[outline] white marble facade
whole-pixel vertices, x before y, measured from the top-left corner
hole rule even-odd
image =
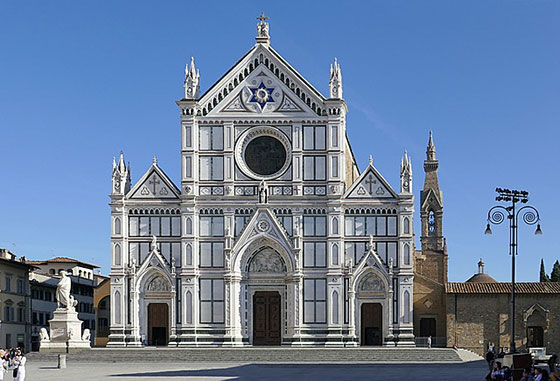
[[[400,190],[397,194],[370,161],[368,168],[359,173],[346,133],[346,104],[342,96],[342,75],[336,59],[329,78],[329,97],[324,97],[270,46],[269,26],[265,18],[259,18],[257,42],[243,58],[203,95],[199,95],[199,73],[192,59],[185,72],[185,97],[178,102],[181,125],[181,182],[178,188],[157,164],[157,159],[134,187],[122,155],[113,165],[113,186],[111,196],[111,316],[109,346],[132,347],[155,343],[162,336],[168,346],[199,346],[206,345],[239,346],[257,344],[257,334],[277,344],[291,346],[318,345],[348,346],[365,345],[412,345],[413,245],[413,205],[411,165],[406,153],[402,161]],[[257,297],[274,296],[263,305],[270,315],[255,308]]]

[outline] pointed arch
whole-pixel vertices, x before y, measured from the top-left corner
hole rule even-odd
[[[332,323],[335,324],[339,324],[339,298],[338,293],[335,289],[332,294],[332,298],[331,302],[332,306],[331,311],[332,309]]]
[[[192,246],[189,242],[188,244],[186,244],[185,252],[186,260],[186,265],[191,266],[193,263]]]
[[[121,235],[121,221],[119,217],[116,217],[114,221],[114,234],[117,235]]]
[[[337,217],[333,217],[332,221],[332,225],[331,230],[332,234],[333,234],[337,235],[338,233],[339,226],[338,219]]]
[[[410,294],[408,290],[405,290],[403,294],[403,323],[410,323]]]
[[[192,298],[192,294],[189,289],[189,291],[187,291],[185,296],[186,310],[186,323],[189,324],[193,324],[193,311]]]
[[[337,242],[332,245],[332,264],[334,265],[338,265],[339,263],[339,250]]]
[[[119,243],[116,243],[114,247],[114,263],[116,266],[120,266],[122,263],[122,258],[121,247]]]
[[[403,233],[406,234],[410,234],[410,221],[408,217],[405,217],[403,220]]]
[[[191,217],[187,217],[185,221],[185,233],[188,235],[192,235],[193,233],[192,219]]]
[[[114,305],[113,307],[115,320],[114,320],[117,325],[121,324],[121,296],[120,291],[116,290],[114,294],[113,301],[114,299]]]
[[[403,258],[405,266],[406,265],[410,265],[410,245],[407,243],[405,243],[403,251]]]

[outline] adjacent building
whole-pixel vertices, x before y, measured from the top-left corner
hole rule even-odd
[[[110,310],[111,303],[110,302],[110,278],[96,274],[95,276],[97,283],[94,292],[94,304],[96,327],[96,333],[94,341],[94,346],[106,346],[108,340],[109,332]]]
[[[18,258],[13,253],[6,249],[0,249],[0,331],[0,348],[20,347],[29,352],[31,345],[31,326],[30,322],[31,310],[31,306],[29,280],[29,274],[34,268],[32,265],[26,262],[24,257]]]
[[[328,96],[324,96],[270,46],[269,24],[260,17],[255,45],[222,77],[203,94],[199,94],[200,74],[192,61],[185,69],[184,98],[179,100],[181,160],[180,184],[174,184],[155,160],[136,184],[131,184],[130,173],[122,155],[113,164],[111,203],[111,309],[109,347],[134,347],[142,344],[178,346],[214,345],[225,346],[262,345],[302,346],[307,345],[413,345],[413,217],[412,168],[406,152],[401,162],[399,187],[395,190],[371,162],[360,172],[347,135],[346,115],[348,111],[343,95],[341,68],[336,59],[331,67]]]
[[[65,257],[56,257],[51,259],[38,261],[27,261],[37,268],[30,278],[31,280],[33,299],[32,315],[34,319],[33,338],[36,347],[38,347],[39,333],[41,327],[49,328],[48,322],[57,306],[54,292],[60,278],[59,275],[61,271],[66,271],[71,279],[71,293],[78,302],[76,309],[78,313],[78,318],[83,321],[82,329],[90,329],[92,344],[95,336],[95,314],[93,301],[94,297],[94,290],[97,284],[96,278],[94,274],[94,270],[100,267],[96,265]]]

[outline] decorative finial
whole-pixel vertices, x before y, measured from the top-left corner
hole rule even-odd
[[[331,64],[330,71],[329,90],[330,98],[338,99],[342,99],[342,79],[340,66],[337,61],[337,59],[335,56],[334,63],[335,64]]]
[[[484,272],[484,263],[481,257],[480,260],[478,263],[478,272],[479,274],[483,274]]]
[[[157,238],[154,234],[152,237],[152,241],[151,246],[152,251],[156,251],[157,249]]]
[[[153,157],[153,164],[156,164],[157,166],[157,157],[155,154]]]
[[[373,166],[373,158],[371,154],[369,156],[369,165],[372,166]]]
[[[196,69],[194,61],[194,57],[191,57],[190,64],[185,64],[185,78],[184,83],[185,99],[196,99],[199,97],[200,85],[200,75],[199,70]]]
[[[267,44],[270,42],[269,27],[269,23],[265,21],[269,19],[269,18],[264,15],[263,11],[260,16],[256,19],[260,21],[257,25],[257,35],[256,39],[257,43],[263,43]]]
[[[427,160],[431,161],[435,161],[436,159],[436,151],[435,146],[433,140],[433,135],[431,130],[430,129],[429,140],[427,150]]]

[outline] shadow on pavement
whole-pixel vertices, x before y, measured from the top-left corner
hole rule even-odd
[[[385,363],[369,364],[360,363],[356,364],[251,364],[218,368],[156,371],[114,374],[110,377],[143,378],[205,377],[216,377],[241,380],[250,379],[283,380],[287,379],[324,380],[330,379],[343,380],[371,379],[390,380],[412,379],[417,380],[458,380],[467,381],[482,380],[486,375],[487,368],[484,360],[465,363],[437,364],[433,363],[419,364],[401,363],[389,364]]]

